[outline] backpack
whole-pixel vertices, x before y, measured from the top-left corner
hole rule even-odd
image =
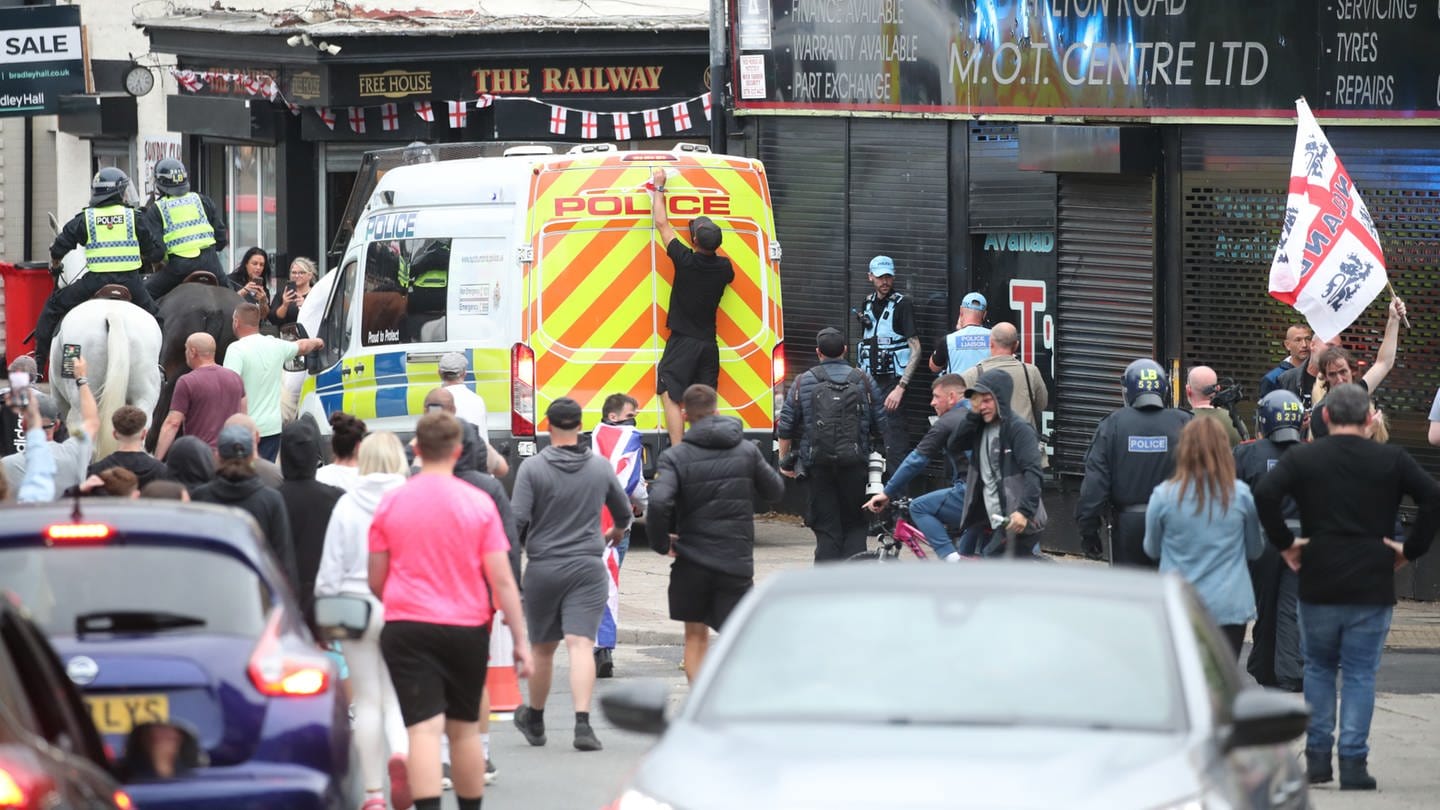
[[[810,447],[812,464],[837,465],[860,463],[868,457],[868,443],[865,428],[867,423],[868,391],[864,377],[859,370],[851,368],[844,381],[836,381],[826,375],[815,373],[816,380],[811,397],[811,412],[814,417]]]

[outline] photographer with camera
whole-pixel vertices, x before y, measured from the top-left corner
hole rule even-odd
[[[1195,366],[1190,370],[1185,387],[1187,397],[1195,416],[1214,419],[1223,428],[1232,449],[1240,443],[1242,439],[1231,412],[1218,407],[1216,401],[1225,392],[1223,405],[1233,406],[1240,397],[1240,389],[1230,381],[1230,385],[1222,387],[1214,370],[1207,366]]]
[[[815,561],[843,560],[864,551],[868,520],[861,505],[864,501],[871,437],[884,432],[887,416],[879,387],[866,373],[851,366],[845,358],[847,341],[838,329],[827,327],[816,334],[818,364],[800,376],[789,391],[776,426],[781,471],[786,477],[808,479],[807,524],[816,535]]]

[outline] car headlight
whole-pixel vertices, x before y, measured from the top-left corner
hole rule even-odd
[[[610,806],[607,810],[678,810],[674,806],[668,803],[654,798],[632,788],[626,790],[618,800]]]

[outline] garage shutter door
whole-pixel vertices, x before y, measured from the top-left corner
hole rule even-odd
[[[1083,473],[1083,457],[1100,419],[1123,403],[1118,382],[1126,365],[1137,357],[1153,355],[1155,335],[1155,248],[1152,180],[1148,177],[1059,176],[1058,231],[1058,326],[1056,352],[1056,383],[1055,466],[1060,473]]]

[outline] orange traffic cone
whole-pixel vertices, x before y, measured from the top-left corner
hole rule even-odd
[[[490,637],[489,660],[486,683],[490,699],[491,712],[511,712],[523,702],[514,665],[513,642],[508,627],[504,621],[503,613],[496,611]]]

